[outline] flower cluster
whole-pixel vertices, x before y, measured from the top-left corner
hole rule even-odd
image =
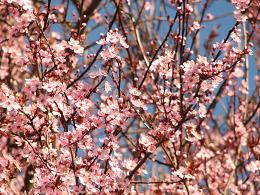
[[[233,10],[237,21],[230,29],[217,18],[227,17],[221,15],[213,17],[209,10],[213,1],[194,1],[180,0],[162,1],[162,10],[156,1],[97,1],[93,0],[63,1],[0,0],[0,190],[0,194],[170,194],[257,194],[259,179],[259,85],[260,76],[253,72],[259,69],[259,30],[256,23],[259,19],[258,0],[233,0],[224,4],[234,4]],[[96,34],[104,31],[98,41]],[[204,37],[204,31],[210,32],[208,37]]]
[[[122,35],[118,33],[118,29],[113,29],[115,30],[110,30],[107,34],[105,38],[104,35],[101,35],[101,38],[98,42],[97,40],[97,44],[103,45],[104,46],[108,46],[108,48],[107,48],[101,52],[101,56],[103,59],[103,60],[107,61],[107,60],[115,58],[120,59],[120,57],[118,54],[120,50],[117,46],[118,43],[122,48],[127,48],[129,47],[127,43],[126,42],[126,38],[122,36]]]

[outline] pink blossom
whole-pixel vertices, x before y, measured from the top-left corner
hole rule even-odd
[[[116,48],[112,47],[111,47],[107,49],[104,49],[100,54],[104,61],[107,61],[114,58],[118,57],[117,54],[118,54],[118,50]]]
[[[110,83],[107,81],[105,83],[105,89],[106,93],[110,92],[112,88],[111,87]]]
[[[68,41],[70,48],[71,49],[77,54],[83,54],[84,50],[84,48],[83,47],[79,45],[79,41],[72,38]]]
[[[259,60],[259,30],[256,25],[259,20],[259,2],[255,0],[235,0],[222,2],[237,22],[232,26],[224,24],[231,18],[221,14],[214,19],[209,12],[217,6],[200,1],[169,0],[161,10],[157,1],[97,1],[91,0],[79,1],[35,2],[31,0],[0,0],[0,174],[0,194],[170,194],[233,194],[257,194],[256,184],[259,183],[259,132],[259,77],[254,70],[258,70]],[[100,32],[100,38],[96,42],[95,35]]]
[[[145,111],[147,109],[146,105],[139,99],[133,98],[131,98],[131,103],[135,106],[139,108],[143,108]]]
[[[206,117],[206,112],[207,112],[206,108],[204,104],[199,104],[199,115],[201,118]]]
[[[182,167],[178,170],[173,172],[173,175],[175,175],[180,178],[183,179],[195,179],[195,177],[190,174],[185,174],[186,171],[184,167]]]
[[[136,96],[140,96],[141,94],[141,93],[138,89],[134,88],[130,88],[129,91],[131,95]]]
[[[155,145],[156,141],[150,136],[143,134],[141,134],[140,137],[139,142],[146,147],[148,152],[152,153],[156,151],[156,147]]]

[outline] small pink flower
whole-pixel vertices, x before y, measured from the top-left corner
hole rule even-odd
[[[111,90],[111,86],[109,82],[107,80],[105,83],[105,89],[106,93],[110,92]]]
[[[107,74],[104,70],[100,70],[100,68],[98,71],[89,73],[89,77],[93,79],[98,77],[101,76],[107,76]]]
[[[192,26],[194,26],[192,27],[196,30],[200,29],[201,26],[200,25],[197,21],[194,21]]]
[[[104,160],[105,160],[109,159],[110,155],[109,157],[110,149],[103,149],[100,154],[99,157],[99,159]]]
[[[199,105],[199,116],[202,118],[206,117],[206,114],[207,110],[205,105],[201,103]]]
[[[97,44],[102,45],[106,45],[108,43],[105,38],[102,38],[98,41],[96,41]]]
[[[154,145],[150,145],[149,147],[148,145],[147,151],[151,153],[154,153],[156,150],[156,146]]]
[[[147,110],[147,108],[145,104],[139,99],[133,98],[131,98],[131,103],[135,106],[140,108],[144,108],[142,109]]]
[[[211,20],[215,17],[210,13],[207,14],[207,19],[210,20]]]
[[[108,49],[104,49],[100,54],[104,61],[108,61],[109,60],[117,57],[117,53],[118,53],[117,49],[113,47],[109,47]]]
[[[140,96],[141,94],[141,92],[136,88],[130,88],[129,91],[131,95],[136,96]]]
[[[124,37],[120,37],[120,44],[125,48],[129,48],[129,46],[126,42],[126,38]]]
[[[71,49],[77,54],[82,54],[84,52],[84,48],[79,45],[79,41],[72,38],[71,37],[70,41],[68,41],[70,48]]]
[[[152,153],[153,152],[156,150],[156,145],[155,147],[156,142],[151,136],[143,134],[142,135],[141,133],[140,138],[139,140],[140,144],[144,145],[147,149],[147,151]]]

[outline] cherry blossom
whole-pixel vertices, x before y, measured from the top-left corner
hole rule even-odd
[[[0,190],[0,194],[251,194],[257,194],[259,179],[259,76],[257,72],[259,68],[259,31],[258,27],[259,15],[259,0],[234,0],[222,2],[232,16],[215,11],[215,1],[193,1],[181,0],[159,1],[114,1],[74,0],[62,1],[0,0]]]
[[[78,40],[74,40],[72,37],[68,42],[71,49],[77,54],[82,54],[84,52],[84,48],[79,45],[79,41]]]

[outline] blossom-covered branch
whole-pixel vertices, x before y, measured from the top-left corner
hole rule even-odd
[[[259,190],[259,109],[260,105],[259,48],[260,43],[259,18],[259,0],[206,1],[190,0],[101,0],[0,0],[0,190],[0,194],[257,194]]]

